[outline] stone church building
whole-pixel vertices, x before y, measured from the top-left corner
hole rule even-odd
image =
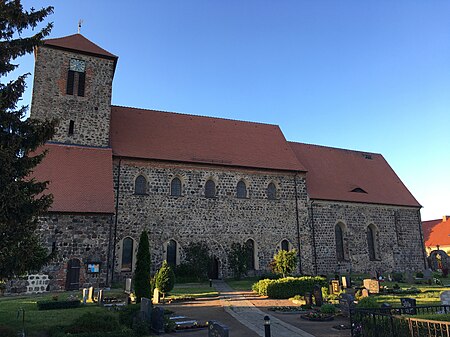
[[[48,192],[54,195],[53,205],[41,219],[39,233],[49,250],[56,250],[57,258],[42,271],[51,277],[51,289],[75,289],[88,284],[108,284],[133,274],[139,237],[143,229],[148,230],[154,271],[166,259],[174,265],[183,260],[185,246],[192,242],[205,241],[213,257],[212,276],[218,278],[228,277],[232,273],[226,257],[233,242],[246,243],[252,250],[251,273],[263,273],[276,252],[281,249],[297,248],[300,258],[298,272],[304,274],[323,274],[357,272],[423,270],[425,263],[419,204],[380,154],[333,148],[287,141],[277,125],[264,124],[111,105],[112,83],[118,58],[79,34],[46,40],[45,44],[35,50],[35,67],[31,117],[40,119],[59,118],[59,125],[52,141],[46,144],[47,156],[33,173],[38,179],[50,181]]]

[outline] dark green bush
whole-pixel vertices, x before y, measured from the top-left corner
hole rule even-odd
[[[151,277],[150,273],[151,261],[149,243],[147,232],[144,230],[141,234],[137,253],[136,262],[136,266],[134,276],[134,286],[136,297],[136,302],[140,303],[142,297],[151,298]]]
[[[375,297],[371,296],[363,298],[358,302],[357,307],[360,308],[380,308],[380,304],[377,301]]]
[[[392,272],[392,278],[394,282],[403,282],[403,274],[398,272],[394,272],[393,274]]]
[[[46,310],[63,309],[78,308],[81,304],[82,303],[78,300],[57,301],[50,300],[52,301],[38,301],[37,304],[38,310]]]
[[[336,307],[334,305],[330,304],[323,304],[320,308],[320,312],[326,314],[335,314],[336,312]]]
[[[424,276],[423,272],[417,272],[416,275],[417,278],[423,278]]]
[[[122,308],[119,313],[119,323],[129,328],[132,328],[133,324],[133,319],[140,310],[140,305],[138,304],[131,304]]]
[[[315,285],[322,287],[327,286],[327,282],[325,277],[317,277],[306,276],[302,277],[289,277],[275,280],[271,280],[267,279],[258,281],[257,283],[252,286],[252,289],[260,295],[266,295],[270,298],[285,299],[293,297],[296,295],[305,295],[306,292],[312,292]]]
[[[107,312],[101,313],[88,313],[83,315],[78,318],[69,326],[64,329],[66,333],[75,334],[86,333],[109,332],[113,332],[122,331],[122,327],[119,322],[118,317],[112,314]]]
[[[211,262],[211,258],[208,245],[204,240],[199,242],[192,242],[184,249],[185,255],[184,262],[175,268],[175,274],[177,282],[195,281],[195,282],[207,280],[208,278],[208,270]]]
[[[17,331],[16,331],[12,328],[8,326],[0,325],[0,336],[5,337],[17,337]]]

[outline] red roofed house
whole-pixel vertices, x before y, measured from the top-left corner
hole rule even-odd
[[[49,153],[33,174],[39,179],[50,181],[48,192],[54,195],[53,206],[41,221],[40,234],[48,247],[57,251],[57,258],[44,271],[52,277],[51,289],[75,289],[90,284],[105,284],[133,275],[138,241],[143,229],[149,232],[153,271],[165,260],[174,265],[183,261],[185,248],[192,242],[205,241],[213,258],[210,274],[214,278],[230,276],[231,271],[228,255],[232,243],[246,243],[251,251],[248,267],[251,273],[263,273],[278,249],[297,248],[300,258],[298,273],[317,274],[381,271],[421,270],[426,266],[421,233],[420,205],[381,155],[370,153],[288,142],[278,126],[125,107],[111,105],[112,82],[118,58],[80,35],[47,40],[44,45],[35,50],[35,69],[31,117],[41,119],[57,117],[60,121],[55,137],[46,146]]]
[[[434,250],[441,250],[445,251],[450,256],[450,216],[447,215],[440,219],[425,221],[422,222],[422,226],[424,238],[424,243],[428,254]]]

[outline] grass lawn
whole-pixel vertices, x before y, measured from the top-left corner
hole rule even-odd
[[[209,286],[209,282],[203,282],[199,283],[179,283],[175,284],[174,289],[170,293],[169,298],[175,298],[192,297],[196,298],[205,297],[213,297],[218,296],[218,292],[214,288]]]
[[[0,297],[0,325],[6,325],[18,330],[22,330],[22,316],[17,320],[17,313],[20,308],[25,309],[25,330],[30,337],[38,336],[42,336],[42,332],[48,330],[50,327],[60,325],[62,326],[71,324],[76,319],[82,315],[88,313],[103,312],[105,309],[93,304],[88,304],[79,308],[56,310],[50,310],[38,311],[36,301],[51,300],[54,294],[46,294],[44,295],[33,295],[25,297]],[[58,293],[59,300],[65,299],[72,293]]]
[[[229,286],[235,290],[240,291],[251,291],[252,289],[252,285],[257,282],[260,278],[256,277],[247,277],[249,278],[244,278],[240,280],[228,279],[227,278],[226,282]]]

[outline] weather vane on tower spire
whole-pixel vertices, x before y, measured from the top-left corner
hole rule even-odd
[[[78,34],[80,34],[82,23],[83,25],[83,21],[81,18],[78,23]]]

